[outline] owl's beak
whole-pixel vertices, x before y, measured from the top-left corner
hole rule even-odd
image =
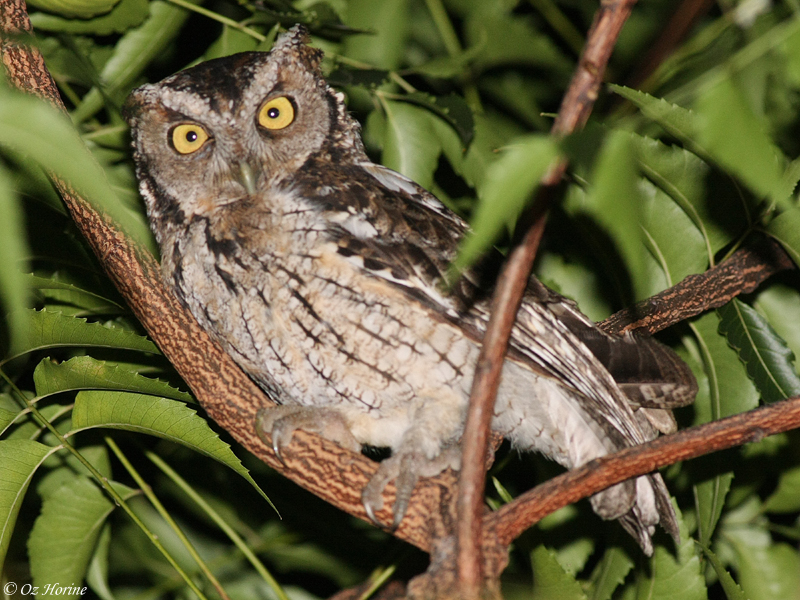
[[[254,195],[256,192],[257,178],[258,180],[257,172],[248,162],[243,161],[239,163],[238,180],[250,195]]]

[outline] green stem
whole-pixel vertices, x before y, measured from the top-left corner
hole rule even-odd
[[[219,582],[199,555],[194,547],[154,493],[150,485],[148,485],[111,437],[105,436],[105,441],[145,495],[157,511],[172,529],[197,564],[201,571],[215,588],[223,600],[230,600]]]
[[[270,586],[280,600],[290,600],[285,592],[263,564],[256,556],[244,540],[224,520],[187,482],[155,453],[148,451],[144,454],[160,469],[191,499],[206,513],[229,538],[262,577]]]

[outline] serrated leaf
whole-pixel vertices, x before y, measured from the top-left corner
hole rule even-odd
[[[31,479],[39,466],[56,448],[51,447],[31,440],[0,440],[0,520],[2,524],[0,531],[0,566],[4,562],[21,504]]]
[[[740,586],[734,580],[730,574],[725,568],[720,560],[708,547],[701,545],[703,551],[713,568],[725,593],[727,600],[749,600]]]
[[[0,361],[0,365],[25,353],[50,348],[75,346],[112,348],[120,350],[131,350],[159,354],[158,348],[148,339],[131,331],[118,328],[104,326],[98,323],[89,323],[84,319],[42,309],[26,311],[29,321],[29,329],[26,346],[18,349],[14,356],[10,356]]]
[[[76,34],[110,35],[116,33],[123,33],[127,30],[142,23],[149,13],[148,0],[121,0],[106,14],[88,19],[75,19],[38,12],[30,15],[31,23],[35,30],[53,31]]]
[[[720,317],[720,333],[726,336],[728,342],[737,352],[765,402],[773,402],[800,394],[800,380],[794,366],[794,354],[772,328],[766,319],[751,307],[735,299],[718,310]]]
[[[104,389],[133,392],[169,398],[186,402],[194,402],[191,395],[174,388],[166,382],[142,376],[136,372],[86,356],[72,358],[59,364],[47,358],[42,360],[35,369],[33,376],[36,393],[39,397],[69,390],[77,390]]]
[[[44,499],[41,512],[35,522],[28,540],[28,548],[33,584],[43,589],[48,584],[81,588],[92,555],[99,535],[108,516],[116,506],[95,483],[87,477],[76,476]],[[118,483],[110,482],[123,499],[131,498],[138,491]],[[68,598],[79,598],[81,593],[59,595]]]
[[[271,504],[268,498],[252,478],[228,444],[222,441],[203,418],[182,403],[174,400],[124,392],[82,391],[77,394],[72,414],[72,424],[75,432],[91,428],[105,428],[120,429],[153,435],[185,446],[214,459],[229,467],[245,479]]]
[[[767,226],[767,233],[778,241],[790,256],[796,265],[800,266],[800,208],[795,208],[784,211],[770,222]]]
[[[707,600],[707,595],[703,567],[696,550],[695,543],[688,534],[685,522],[679,508],[675,506],[680,532],[681,542],[675,554],[672,550],[659,545],[655,549],[650,561],[650,568],[646,571],[640,569],[637,584],[637,600]]]
[[[763,507],[764,512],[781,513],[793,513],[800,510],[800,467],[796,467],[783,471],[780,475],[777,488],[764,502]]]
[[[408,177],[426,189],[430,189],[433,182],[433,174],[437,166],[441,147],[436,139],[428,134],[431,128],[431,115],[423,109],[404,103],[387,100],[382,103],[385,110],[386,118],[385,134],[381,162],[386,166]]]
[[[745,101],[741,92],[730,79],[726,79],[701,94],[696,104],[701,124],[697,138],[702,146],[717,162],[742,181],[759,197],[775,196],[782,188],[786,159],[769,138]]]
[[[462,241],[458,256],[453,266],[455,270],[464,270],[492,245],[504,226],[514,224],[547,170],[558,156],[558,149],[551,138],[543,136],[533,135],[517,139],[517,143],[506,148],[500,158],[490,165],[479,189],[479,201],[471,220],[472,230]]]
[[[725,505],[725,501],[733,479],[733,473],[725,473],[694,485],[694,492],[697,511],[699,542],[701,546],[708,547],[715,531]]]
[[[577,580],[566,572],[559,563],[554,553],[546,548],[540,545],[531,552],[531,564],[533,572],[533,591],[532,598],[539,600],[586,600],[586,596]]]
[[[619,547],[614,546],[607,549],[599,563],[595,567],[590,578],[591,584],[589,600],[609,600],[616,589],[622,584],[634,565],[629,555]]]
[[[622,86],[613,84],[609,86],[611,90],[636,105],[644,116],[660,125],[667,132],[687,144],[689,148],[696,148],[696,140],[702,125],[700,117],[692,111],[648,94]]]

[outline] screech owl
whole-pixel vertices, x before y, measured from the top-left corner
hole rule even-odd
[[[270,53],[245,53],[206,62],[133,92],[126,105],[140,187],[161,252],[164,278],[176,295],[279,407],[260,413],[260,428],[270,434],[278,454],[298,428],[314,431],[357,452],[364,444],[393,450],[361,494],[369,515],[381,508],[383,487],[396,478],[395,525],[401,521],[417,478],[460,466],[460,441],[479,345],[488,320],[488,299],[478,271],[465,274],[449,294],[440,283],[469,225],[408,178],[371,162],[364,151],[358,123],[347,113],[343,95],[330,89],[319,70],[322,52],[307,45],[307,33],[299,25],[281,36]],[[494,414],[493,429],[511,440],[516,448],[536,450],[570,469],[611,452],[646,441],[675,425],[667,408],[692,402],[697,387],[689,369],[672,351],[652,340],[606,335],[567,301],[532,278],[512,335]],[[594,510],[604,519],[618,519],[648,554],[652,553],[651,537],[658,522],[675,538],[678,532],[674,513],[661,475],[655,473],[610,488],[590,499]]]

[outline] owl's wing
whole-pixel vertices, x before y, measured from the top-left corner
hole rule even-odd
[[[468,225],[433,196],[411,180],[393,171],[372,163],[361,163],[356,172],[348,173],[341,205],[329,204],[339,225],[333,234],[340,254],[372,276],[385,281],[427,307],[433,318],[446,320],[461,328],[467,336],[480,343],[488,323],[489,307],[480,267],[468,272],[448,291],[444,284],[447,269],[456,256],[459,242],[468,230]],[[696,389],[693,378],[685,365],[672,351],[653,340],[608,335],[600,330],[569,301],[532,278],[513,330],[509,348],[509,359],[518,361],[541,376],[549,377],[581,398],[610,437],[622,447],[645,441],[631,410],[640,406],[667,408],[691,402]]]

